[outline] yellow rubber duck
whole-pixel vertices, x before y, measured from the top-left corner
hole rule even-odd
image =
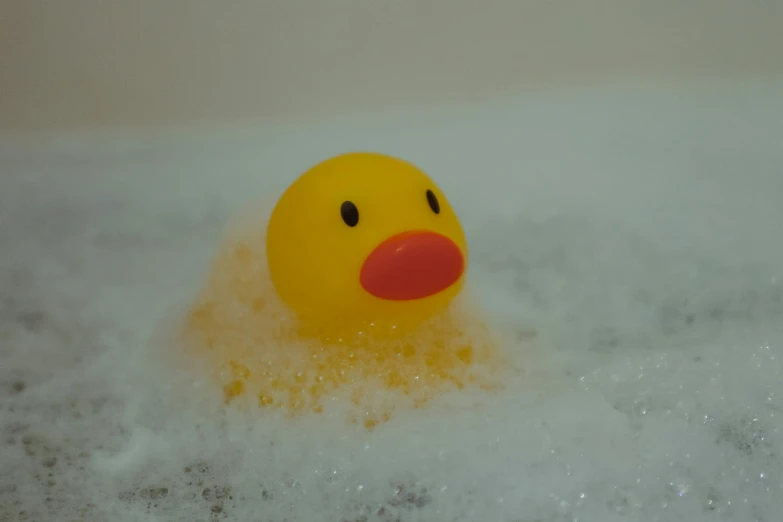
[[[291,414],[322,411],[342,395],[352,406],[351,419],[370,429],[390,419],[392,412],[404,406],[421,407],[440,393],[473,385],[489,388],[497,385],[491,374],[501,360],[492,337],[475,313],[453,303],[463,288],[468,262],[468,249],[463,229],[446,197],[429,176],[407,161],[377,153],[348,153],[325,160],[305,172],[282,194],[269,217],[265,234],[255,225],[230,238],[220,252],[203,291],[188,314],[184,329],[191,346],[198,346],[219,368],[227,400],[250,395],[262,406],[282,408]]]

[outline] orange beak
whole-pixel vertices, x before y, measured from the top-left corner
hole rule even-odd
[[[439,234],[423,231],[414,231],[398,234],[389,238],[376,247],[368,256],[363,264],[360,274],[360,283],[367,292],[381,299],[399,301],[421,299],[435,294],[448,288],[460,278],[465,269],[464,257],[460,249],[451,239]]]

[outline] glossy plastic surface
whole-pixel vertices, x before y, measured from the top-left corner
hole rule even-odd
[[[444,309],[462,288],[468,256],[467,245],[462,226],[447,199],[431,178],[414,165],[396,158],[376,153],[350,153],[328,159],[302,174],[283,194],[272,212],[267,228],[266,251],[270,277],[278,296],[293,310],[304,324],[339,335],[372,325],[377,333],[419,323]]]

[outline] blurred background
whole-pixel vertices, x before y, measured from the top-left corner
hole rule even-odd
[[[580,87],[591,84],[624,81],[678,82],[722,76],[763,77],[783,75],[783,0],[557,0],[435,0],[390,2],[378,0],[165,0],[3,0],[0,9],[0,132],[87,130],[100,127],[222,125],[320,117],[339,112],[386,108],[402,105],[477,101],[489,96],[526,90]]]

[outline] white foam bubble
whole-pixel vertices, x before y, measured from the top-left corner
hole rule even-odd
[[[68,138],[41,143],[4,142],[0,149],[0,289],[0,443],[0,520],[508,520],[774,520],[783,503],[782,445],[783,245],[778,224],[783,222],[783,90],[780,86],[741,85],[721,90],[654,88],[564,94],[540,99],[511,100],[470,109],[324,122],[304,128],[267,128],[228,134],[158,138]],[[228,219],[255,198],[272,199],[301,171],[329,155],[362,148],[397,154],[417,163],[438,181],[459,212],[471,246],[470,287],[499,327],[513,332],[521,377],[495,396],[464,396],[400,415],[372,432],[349,428],[339,415],[290,420],[268,413],[225,409],[213,383],[197,369],[166,355],[165,330],[199,289]]]

